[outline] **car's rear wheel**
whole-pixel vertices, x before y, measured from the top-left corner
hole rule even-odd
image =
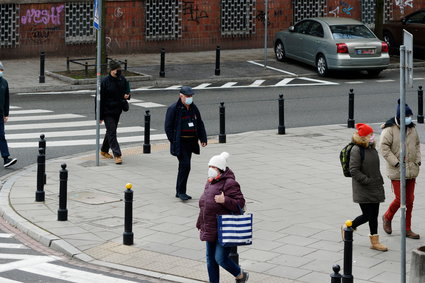
[[[275,55],[277,60],[281,62],[282,62],[286,61],[287,57],[286,59],[285,49],[283,44],[280,40],[276,42],[274,52],[275,50]]]
[[[395,52],[396,51],[398,46],[397,47],[393,36],[390,31],[384,31],[383,35],[383,39],[387,44],[391,53]]]
[[[329,72],[326,59],[324,56],[324,55],[321,54],[317,57],[316,62],[316,69],[318,74],[322,77],[323,77],[327,76]]]
[[[372,70],[367,70],[368,75],[371,77],[378,77],[379,75],[382,71],[382,69],[370,69]]]

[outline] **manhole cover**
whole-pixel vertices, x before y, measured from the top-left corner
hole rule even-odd
[[[122,201],[122,199],[115,197],[104,195],[104,193],[83,192],[79,192],[77,193],[73,193],[69,195],[69,199],[75,201],[93,205],[110,203]]]

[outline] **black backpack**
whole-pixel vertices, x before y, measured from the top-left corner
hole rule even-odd
[[[350,160],[350,156],[351,150],[356,144],[352,142],[351,142],[348,144],[341,150],[340,155],[340,161],[343,171],[344,176],[347,177],[352,177],[349,169]],[[363,161],[365,156],[364,149],[363,147],[360,147],[361,161]]]

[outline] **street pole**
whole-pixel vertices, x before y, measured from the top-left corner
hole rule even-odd
[[[406,208],[406,183],[405,176],[406,172],[405,165],[405,149],[406,129],[405,125],[406,83],[406,48],[403,44],[400,48],[400,160],[400,188],[401,202],[400,206],[401,240],[401,273],[401,283],[406,283],[406,222],[405,218]]]
[[[102,9],[102,0],[97,0],[97,15],[98,19],[97,38],[97,63],[96,70],[97,68],[96,75],[97,82],[96,95],[96,166],[99,166],[100,142],[100,100],[101,78],[101,57],[102,51],[101,53],[102,47]]]
[[[264,67],[266,70],[267,66],[267,51],[268,33],[268,28],[267,24],[268,20],[268,0],[265,0],[265,11],[264,22],[265,26],[264,45]]]

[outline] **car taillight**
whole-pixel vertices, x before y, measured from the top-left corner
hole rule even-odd
[[[381,45],[382,46],[381,49],[381,53],[388,53],[389,49],[388,44],[386,42],[382,42]]]
[[[348,50],[348,46],[344,43],[338,43],[336,44],[337,48],[337,53],[349,53]]]

